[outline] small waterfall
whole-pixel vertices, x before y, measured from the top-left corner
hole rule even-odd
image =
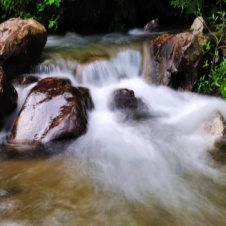
[[[33,73],[42,74],[50,74],[56,72],[69,72],[73,74],[77,73],[76,72],[76,69],[78,65],[78,62],[74,60],[69,60],[61,58],[55,58],[57,59],[46,60],[40,64],[39,64],[34,68]]]
[[[112,64],[110,62],[106,61],[96,61],[94,62],[89,64],[84,68],[82,77],[84,85],[85,84],[91,84],[97,86],[102,86],[116,82],[118,79],[118,75],[116,70]]]
[[[90,84],[103,87],[102,86],[115,83],[116,82],[122,78],[133,78],[137,77],[141,75],[141,55],[139,51],[135,50],[124,50],[119,52],[115,58],[113,58],[109,61],[93,61],[95,62],[89,64],[84,68],[83,73],[83,82],[86,84]]]

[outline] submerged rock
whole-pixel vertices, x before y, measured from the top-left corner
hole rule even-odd
[[[88,89],[79,87],[80,88],[73,87],[67,79],[53,78],[45,78],[38,82],[36,86],[32,88],[22,108],[17,117],[10,135],[9,143],[14,144],[23,143],[29,141],[37,141],[41,143],[46,143],[50,141],[62,138],[74,137],[75,138],[80,136],[86,132],[87,126],[87,109],[93,109],[93,103]]]
[[[17,92],[13,86],[8,81],[5,73],[1,66],[0,67],[0,128],[2,124],[5,116],[9,114],[16,108],[17,104]]]
[[[149,75],[147,79],[152,83],[159,84],[172,87],[172,88],[177,89],[191,91],[194,87],[200,74],[202,67],[203,54],[202,53],[203,43],[210,39],[206,36],[199,36],[195,35],[190,32],[184,32],[186,33],[172,34],[164,34],[159,36],[155,39],[150,42],[148,47],[149,51],[148,59],[150,59]]]
[[[18,187],[11,187],[13,188],[4,189],[0,190],[0,200],[7,198],[11,198],[10,197],[17,194],[21,192],[21,189]]]
[[[123,89],[118,89],[113,92],[110,98],[109,105],[109,107],[112,111],[119,110],[127,114],[127,115],[131,115],[137,117],[144,117],[148,115],[149,114],[149,110],[148,108],[142,100],[143,99],[135,97],[134,91],[125,88]]]
[[[8,158],[12,158],[37,157],[45,156],[50,153],[46,152],[44,145],[41,142],[33,140],[34,141],[26,140],[22,141],[24,142],[18,141],[11,141],[3,147],[3,153],[7,155],[5,156]]]
[[[28,71],[33,63],[38,59],[46,43],[47,39],[47,33],[45,27],[36,21],[34,20],[25,20],[18,18],[12,18],[5,22],[0,25],[0,64],[4,69],[9,76],[13,76]]]

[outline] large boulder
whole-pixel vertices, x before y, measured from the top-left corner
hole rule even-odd
[[[7,79],[6,75],[4,71],[0,65],[0,127],[1,127],[5,116],[12,112],[16,107],[17,105],[17,92],[15,89]]]
[[[25,20],[18,18],[12,18],[5,22],[0,25],[0,64],[4,69],[9,76],[13,76],[22,73],[27,72],[30,68],[32,64],[38,59],[44,47],[47,40],[47,33],[45,27],[36,21],[34,20]]]
[[[43,144],[56,139],[72,137],[78,137],[86,132],[87,126],[87,109],[93,109],[93,103],[88,89],[79,87],[80,88],[73,87],[67,79],[55,78],[45,78],[38,82],[36,86],[32,88],[24,104],[17,117],[10,135],[9,142],[10,144],[24,143],[36,141]]]
[[[203,45],[209,38],[208,36],[196,35],[190,32],[183,32],[185,33],[173,34],[164,34],[159,36],[155,39],[150,42],[148,46],[148,58],[150,63],[149,67],[149,73],[146,72],[146,75],[151,83],[169,86],[176,89],[191,91],[194,87],[201,73],[204,58],[202,53]]]

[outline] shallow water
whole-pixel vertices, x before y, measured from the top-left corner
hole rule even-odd
[[[223,100],[189,93],[177,92],[162,86],[156,87],[147,83],[144,74],[142,48],[148,37],[144,35],[136,36],[113,34],[102,37],[81,37],[75,34],[69,34],[64,37],[50,37],[42,57],[42,61],[33,74],[41,78],[51,76],[67,77],[71,80],[73,85],[89,86],[96,109],[89,113],[89,124],[87,133],[76,140],[48,144],[46,148],[53,152],[61,150],[60,154],[46,158],[11,160],[1,160],[0,167],[0,226],[42,225],[47,226],[101,225],[124,226],[206,226],[211,225],[226,226],[226,178],[224,166],[214,162],[208,151],[213,147],[213,143],[216,137],[200,134],[198,129],[211,113],[218,110],[226,117],[226,104]],[[142,98],[149,109],[151,117],[143,119],[129,119],[119,112],[111,112],[108,108],[108,101],[112,92],[118,88],[126,88],[134,90],[136,96]],[[91,55],[93,49],[104,49],[107,45],[108,56],[85,62],[81,59],[84,54]],[[19,101],[18,112],[33,85],[25,87],[17,86]],[[13,115],[6,123],[5,129],[0,133],[0,141],[4,142],[12,125]],[[69,58],[64,56],[63,51],[72,52]],[[88,53],[84,50],[88,45],[91,49]]]

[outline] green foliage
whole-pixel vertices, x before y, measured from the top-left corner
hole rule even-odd
[[[162,24],[167,24],[176,22],[179,26],[184,20],[178,20],[179,16],[174,10],[170,9],[170,0],[145,0],[141,1],[137,0],[86,0],[84,1],[80,0],[0,0],[0,23],[12,17],[32,18],[37,20],[51,30],[57,29],[57,32],[74,31],[82,34],[121,31],[128,30],[135,27],[143,27],[147,22],[158,17]]]
[[[185,12],[187,14],[195,14],[196,16],[200,15],[201,17],[203,10],[203,0],[171,0],[171,4],[173,7],[181,9],[181,12]]]
[[[38,20],[50,28],[56,29],[58,24],[58,21],[62,12],[61,7],[60,9],[61,4],[61,0],[39,0],[35,3],[31,0],[1,0],[0,3],[3,13],[1,16],[2,19],[6,19],[12,15],[15,17],[20,17],[26,19],[32,18]],[[51,17],[48,16],[51,15]]]
[[[219,65],[215,66],[210,75],[207,76],[207,75],[202,76],[199,81],[197,91],[200,93],[205,93],[205,94],[221,96],[225,98],[226,98],[226,60],[223,60]]]
[[[171,5],[184,11],[188,14],[193,14],[196,16],[202,16],[207,19],[211,27],[207,27],[208,31],[212,36],[214,40],[214,43],[207,42],[203,44],[203,54],[208,54],[211,56],[210,59],[205,61],[203,65],[203,69],[207,72],[202,76],[200,78],[197,85],[197,91],[200,93],[222,96],[222,97],[226,98],[226,59],[222,59],[220,56],[223,46],[225,42],[225,38],[226,32],[225,33],[226,23],[226,17],[225,8],[226,0],[217,0],[214,6],[210,4],[207,11],[204,10],[205,0],[171,0]],[[210,30],[214,28],[214,31]]]

